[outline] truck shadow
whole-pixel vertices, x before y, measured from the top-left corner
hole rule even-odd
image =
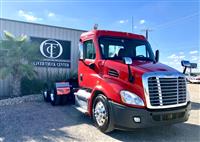
[[[178,141],[176,142],[183,141],[199,141],[200,139],[200,126],[186,123],[181,123],[183,124],[178,124],[169,126],[157,127],[141,129],[136,129],[133,131],[124,131],[116,130],[108,135],[118,140],[123,141],[151,141],[155,142],[166,141]]]
[[[195,102],[191,102],[191,109],[194,110],[200,110],[200,103]]]

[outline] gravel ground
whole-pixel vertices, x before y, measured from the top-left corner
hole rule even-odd
[[[0,100],[0,107],[3,106],[9,105],[13,105],[29,102],[40,102],[44,99],[43,98],[41,94],[35,94],[33,95],[24,96],[22,97],[10,98],[2,100]]]
[[[137,129],[134,131],[121,131],[117,130],[109,134],[104,134],[99,131],[93,126],[90,118],[77,111],[71,106],[65,106],[53,107],[47,103],[41,102],[41,97],[36,95],[37,99],[27,100],[25,102],[15,103],[10,103],[13,105],[2,105],[2,99],[0,102],[0,142],[25,142],[27,141],[32,142],[39,141],[44,142],[46,141],[51,142],[60,141],[58,142],[71,141],[125,141],[152,141],[156,142],[165,141],[200,141],[200,89],[200,85],[189,85],[189,90],[191,95],[192,105],[192,109],[190,119],[185,123],[178,124],[170,126],[160,127],[141,129]]]

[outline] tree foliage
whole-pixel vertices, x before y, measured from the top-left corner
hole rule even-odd
[[[14,84],[13,86],[13,88],[17,87],[15,86],[14,85],[18,85],[19,88],[21,86],[17,83],[19,83],[22,77],[27,77],[30,79],[37,75],[36,71],[34,70],[33,61],[38,60],[40,57],[39,51],[38,47],[39,45],[35,43],[29,41],[28,37],[25,35],[17,36],[17,37],[10,33],[6,31],[5,30],[3,40],[0,41],[0,78],[3,79],[10,75],[13,77],[13,81],[18,84]]]

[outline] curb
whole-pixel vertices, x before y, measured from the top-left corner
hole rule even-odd
[[[39,102],[43,101],[43,96],[40,94],[33,94],[35,95],[30,95],[19,97],[11,98],[0,100],[0,106],[14,105],[23,103],[28,102]]]

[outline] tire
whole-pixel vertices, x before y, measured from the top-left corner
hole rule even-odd
[[[61,96],[58,96],[56,91],[57,90],[53,89],[50,94],[50,101],[53,106],[60,105],[61,103]]]
[[[106,133],[113,131],[114,129],[111,122],[109,110],[108,101],[106,97],[102,95],[98,95],[94,100],[93,106],[92,109],[92,114],[93,120],[95,125],[101,132]]]
[[[43,97],[45,102],[49,102],[50,100],[50,94],[48,90],[49,89],[44,89],[42,92]]]

